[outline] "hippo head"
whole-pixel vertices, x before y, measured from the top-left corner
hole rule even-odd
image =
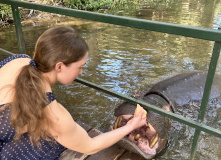
[[[157,154],[164,148],[167,141],[168,132],[170,127],[170,119],[166,117],[160,115],[154,112],[150,111],[147,110],[147,121],[146,125],[133,131],[122,140],[122,141],[118,143],[125,148],[131,151],[139,154],[145,158],[147,159],[151,159]],[[115,110],[115,111],[114,115],[117,117],[115,122],[111,129],[115,129],[124,126],[133,116],[136,106],[128,102],[124,102],[118,106]],[[155,94],[147,94],[142,98],[138,95],[136,93],[136,96],[132,96],[135,98],[146,102],[152,104],[156,106],[164,109],[168,111],[172,111],[170,105],[171,107],[171,102],[169,102],[160,96],[161,95]]]

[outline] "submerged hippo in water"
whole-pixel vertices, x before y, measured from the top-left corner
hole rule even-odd
[[[189,103],[191,101],[201,101],[202,99],[205,84],[206,80],[207,74],[206,72],[195,71],[193,72],[179,74],[167,79],[161,81],[155,84],[146,91],[142,96],[139,94],[132,96],[137,99],[142,100],[157,107],[167,110],[167,111],[176,113],[176,106],[182,106]],[[170,127],[170,119],[153,112],[154,111],[147,111],[147,124],[140,128],[135,130],[125,137],[119,144],[125,148],[141,155],[147,159],[151,159],[165,149],[166,144]],[[126,124],[128,120],[132,117],[135,110],[137,106],[128,102],[124,102],[115,109],[114,115],[117,117],[115,122],[111,129],[115,129],[122,126]],[[221,78],[216,75],[214,78],[210,96],[210,99],[214,99],[220,97],[221,93]]]

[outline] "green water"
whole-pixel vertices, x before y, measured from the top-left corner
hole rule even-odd
[[[214,42],[161,33],[107,24],[67,17],[56,17],[58,18],[40,19],[33,19],[23,22],[23,29],[27,54],[32,55],[35,43],[40,34],[48,28],[57,25],[63,25],[75,27],[83,36],[87,41],[90,47],[90,51],[88,61],[80,78],[87,80],[107,88],[129,96],[133,94],[139,89],[143,90],[152,84],[171,75],[185,71],[198,70],[208,70],[210,59]],[[111,10],[100,10],[99,12],[140,18],[144,19],[188,25],[200,27],[217,29],[221,24],[221,1],[217,0],[162,0],[161,2],[151,1],[147,1],[138,6],[124,7],[126,6],[119,6]],[[56,85],[54,90],[57,100],[61,103],[68,109],[75,119],[79,119],[84,122],[103,131],[107,130],[110,125],[114,122],[113,112],[115,107],[122,102],[120,99],[113,97],[80,84],[73,82],[71,86]],[[155,159],[169,160],[176,159],[189,159],[194,130],[185,125],[174,122],[170,132],[169,146],[166,152]],[[196,155],[196,159],[205,160],[211,159],[216,160],[221,159],[221,153],[219,150],[221,146],[221,139],[202,133],[200,139]],[[14,27],[0,29],[0,47],[18,54],[18,50]],[[209,108],[205,121],[211,126],[221,129],[221,106],[212,104]],[[198,106],[193,103],[187,108],[177,112],[189,118],[196,118],[198,113]],[[215,73],[221,74],[220,59]],[[8,56],[1,54],[1,59]]]

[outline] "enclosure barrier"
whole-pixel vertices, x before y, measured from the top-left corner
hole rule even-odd
[[[136,105],[138,103],[146,109],[148,109],[179,122],[183,123],[191,127],[195,128],[195,132],[194,137],[192,144],[190,159],[194,159],[201,130],[207,133],[215,136],[221,138],[221,131],[203,124],[205,114],[208,102],[212,84],[216,69],[217,64],[219,57],[221,46],[221,30],[208,29],[169,23],[134,18],[98,13],[66,8],[39,4],[35,3],[26,2],[17,0],[0,0],[0,3],[4,4],[11,5],[14,19],[15,26],[19,49],[19,54],[25,54],[25,45],[23,37],[22,29],[19,12],[19,7],[37,10],[52,13],[64,15],[79,18],[95,21],[118,25],[148,30],[153,31],[178,35],[195,38],[207,40],[215,42],[214,45],[210,63],[206,82],[204,90],[203,97],[197,121],[192,120],[184,117],[164,110],[139,100],[136,100],[132,98],[102,87],[95,84],[79,78],[78,77],[75,81],[111,95],[127,101]],[[14,54],[10,52],[0,48],[0,52],[8,54]]]

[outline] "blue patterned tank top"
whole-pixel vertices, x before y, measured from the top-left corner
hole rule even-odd
[[[23,134],[21,138],[17,141],[13,140],[16,134],[15,130],[12,126],[10,120],[10,107],[7,107],[1,111],[0,114],[0,160],[54,160],[59,159],[60,155],[64,150],[65,149],[62,145],[55,141],[48,141],[41,139],[40,138],[41,147],[36,145],[37,146],[33,146],[30,141],[29,137],[27,133]],[[1,61],[0,62],[0,68],[2,67],[9,62],[15,59],[20,58],[28,58],[32,59],[29,56],[25,55],[13,55]],[[52,102],[56,99],[55,98],[52,92],[47,92],[46,95],[47,98],[50,104]],[[1,103],[0,108],[5,105],[6,104],[2,104]]]

